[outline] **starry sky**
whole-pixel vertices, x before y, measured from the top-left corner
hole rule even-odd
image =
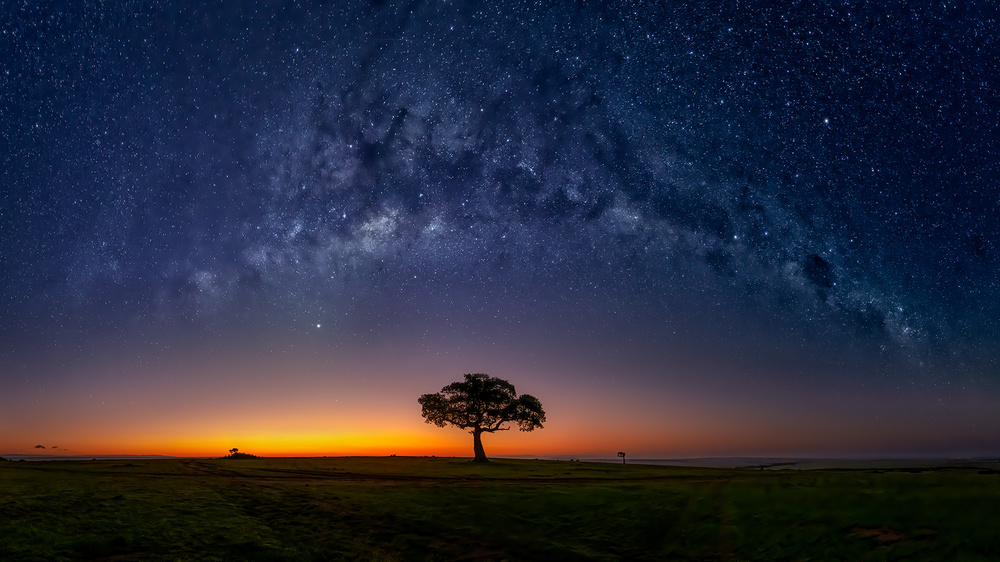
[[[467,434],[423,424],[415,398],[476,371],[504,378],[543,401],[550,423],[534,433],[507,432],[484,439],[491,454],[698,456],[739,455],[1000,455],[1000,86],[1000,23],[979,2],[612,2],[441,2],[259,2],[204,6],[188,2],[12,2],[0,12],[0,385],[0,453],[35,452],[37,443],[61,453],[223,454],[232,447],[269,454],[472,454]]]

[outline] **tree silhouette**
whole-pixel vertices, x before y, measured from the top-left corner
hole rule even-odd
[[[618,452],[617,455],[618,456],[622,459],[623,464],[625,464],[625,458],[626,454],[623,452]]]
[[[513,385],[505,380],[483,374],[464,374],[464,381],[456,382],[446,386],[438,393],[422,395],[418,400],[422,407],[422,414],[426,422],[442,427],[450,424],[473,433],[474,442],[475,462],[488,462],[481,440],[481,434],[508,430],[507,424],[515,422],[521,431],[531,431],[542,426],[546,419],[540,401],[533,396],[526,394],[518,396]]]
[[[224,459],[256,459],[261,457],[252,454],[239,452],[239,449],[235,447],[229,450],[229,455],[222,457]]]

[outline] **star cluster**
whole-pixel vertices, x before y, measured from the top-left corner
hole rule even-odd
[[[10,362],[54,348],[83,349],[94,340],[154,342],[178,338],[300,337],[330,342],[406,337],[440,348],[475,339],[502,340],[508,350],[605,344],[612,354],[635,342],[646,350],[694,347],[742,359],[788,354],[823,373],[929,385],[997,382],[998,196],[998,28],[971,3],[821,2],[787,9],[730,3],[628,2],[582,8],[554,3],[263,3],[241,8],[162,3],[17,4],[3,17],[2,144],[3,353]]]

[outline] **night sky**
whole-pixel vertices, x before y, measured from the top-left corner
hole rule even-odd
[[[5,3],[0,18],[0,453],[55,452],[62,454],[223,454],[231,447],[266,454],[472,454],[469,435],[424,424],[416,399],[470,373],[489,372],[540,398],[550,420],[541,431],[486,436],[487,454],[667,457],[727,455],[1000,455],[1000,23],[980,2],[641,2],[579,7],[556,2],[258,3],[240,8],[181,2],[25,2]]]

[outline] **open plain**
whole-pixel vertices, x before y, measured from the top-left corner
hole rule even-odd
[[[396,560],[792,560],[818,559],[895,560],[991,559],[1000,553],[1000,501],[1000,473],[981,467],[927,469],[785,470],[710,469],[552,461],[500,460],[481,465],[457,458],[338,458],[10,462],[0,463],[0,560],[318,560],[341,559]]]

